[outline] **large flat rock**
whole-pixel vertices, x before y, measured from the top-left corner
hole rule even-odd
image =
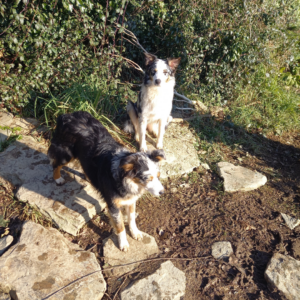
[[[218,162],[217,165],[217,170],[219,174],[224,180],[224,190],[228,192],[245,191],[250,191],[258,188],[262,186],[267,182],[267,177],[259,173],[240,166],[236,166],[230,163],[226,162]]]
[[[161,264],[160,268],[154,273],[145,278],[142,279],[135,282],[121,293],[121,300],[145,299],[158,300],[164,299],[177,300],[181,300],[185,294],[186,282],[186,278],[184,272],[175,267],[171,261],[168,261]]]
[[[167,178],[171,176],[179,176],[186,173],[192,172],[194,168],[200,166],[200,161],[197,152],[194,145],[196,144],[196,139],[194,135],[187,125],[176,123],[170,123],[165,133],[164,138],[164,149],[167,160],[161,162],[160,170],[162,179]],[[147,145],[149,150],[155,149],[155,143],[148,138],[147,141],[148,141]]]
[[[52,177],[52,168],[49,164],[49,160],[47,156],[47,147],[37,142],[31,136],[25,136],[20,140],[15,142],[8,147],[5,151],[0,153],[0,177],[10,182],[17,187],[16,196],[20,201],[28,202],[32,205],[36,206],[44,215],[51,218],[57,225],[61,229],[71,234],[76,235],[80,228],[94,216],[105,208],[106,204],[99,194],[85,179],[80,164],[76,161],[64,168],[62,175],[67,181],[63,186],[57,186]]]
[[[300,300],[300,261],[294,259],[294,258],[277,253],[275,253],[271,259],[268,264],[264,275],[266,280],[271,288],[275,287],[283,293],[287,299],[294,300]]]
[[[52,293],[51,300],[73,299],[80,300],[100,300],[103,296],[106,289],[106,285],[98,263],[94,254],[83,250],[79,246],[68,241],[57,230],[52,228],[46,229],[40,225],[30,222],[26,222],[23,226],[21,235],[17,244],[0,257],[0,289],[6,293],[10,293],[14,299],[23,300],[40,300],[45,298]]]
[[[149,258],[149,256],[160,253],[155,238],[143,232],[143,239],[140,241],[135,240],[127,234],[127,239],[129,243],[129,250],[126,252],[121,251],[118,247],[118,243],[117,236],[114,234],[103,240],[103,254],[105,258],[106,267],[109,267],[119,265],[125,265],[129,263],[136,262],[145,259]],[[128,272],[138,267],[140,263],[115,268],[114,269],[106,272],[106,274],[117,276]]]

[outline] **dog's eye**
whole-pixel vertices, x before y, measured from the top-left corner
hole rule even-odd
[[[166,70],[164,70],[163,73],[164,75],[168,75],[168,71]]]
[[[151,73],[152,76],[154,76],[156,72],[154,69]]]

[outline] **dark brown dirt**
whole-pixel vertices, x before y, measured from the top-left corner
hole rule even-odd
[[[207,171],[199,168],[187,176],[165,181],[166,193],[159,199],[146,194],[137,204],[138,217],[137,222],[139,229],[154,236],[161,251],[160,257],[179,259],[172,261],[176,267],[184,271],[187,277],[185,300],[213,299],[286,299],[279,291],[269,291],[264,276],[266,265],[274,253],[278,252],[300,259],[300,225],[292,231],[286,226],[280,214],[282,212],[300,218],[300,142],[299,135],[291,134],[280,138],[272,136],[262,141],[265,151],[260,155],[248,152],[244,149],[227,154],[226,160],[266,174],[268,180],[267,184],[259,189],[251,192],[224,193],[221,180],[214,170]],[[101,214],[89,222],[76,238],[64,233],[65,237],[96,254],[100,264],[103,264],[102,251],[102,240],[111,234],[112,230],[105,215]],[[25,219],[30,217],[35,220],[29,212],[24,214],[25,209],[24,204],[19,204],[13,197],[12,190],[0,184],[0,213],[10,222],[8,227],[11,233],[17,236],[18,225]],[[118,289],[123,284],[121,290],[131,282],[155,271],[161,263],[156,261],[145,264],[131,273],[119,278],[112,277],[106,278],[108,285],[107,294],[103,299],[120,299]],[[210,256],[212,244],[217,241],[231,241],[234,253],[228,261],[216,260]],[[46,226],[52,226],[41,218],[37,218]],[[6,229],[0,226],[0,236]],[[196,258],[189,261],[182,258]]]

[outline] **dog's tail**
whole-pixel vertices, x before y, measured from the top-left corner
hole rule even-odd
[[[138,123],[138,116],[137,105],[131,101],[129,100],[127,104],[127,112],[129,117],[130,118],[126,120],[124,124],[123,130],[128,133],[134,133],[135,131],[135,127],[137,127]]]

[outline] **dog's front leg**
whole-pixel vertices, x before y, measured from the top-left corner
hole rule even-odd
[[[131,235],[134,239],[138,240],[142,240],[143,236],[142,232],[139,230],[138,229],[135,220],[135,209],[136,205],[135,203],[128,206],[126,206],[126,210],[128,218],[129,227]]]
[[[122,216],[122,214],[119,208],[117,208],[114,206],[113,206],[109,208],[109,213],[111,218],[112,224],[114,228],[116,234],[118,238],[118,242],[120,250],[125,252],[128,251],[129,247],[129,244],[126,237],[126,232]]]
[[[139,137],[140,147],[140,151],[145,152],[147,151],[146,138],[146,137],[147,119],[139,119]]]
[[[167,120],[161,120],[160,118],[158,128],[158,136],[156,146],[157,149],[163,149],[163,138],[165,131],[166,126],[167,124]]]

